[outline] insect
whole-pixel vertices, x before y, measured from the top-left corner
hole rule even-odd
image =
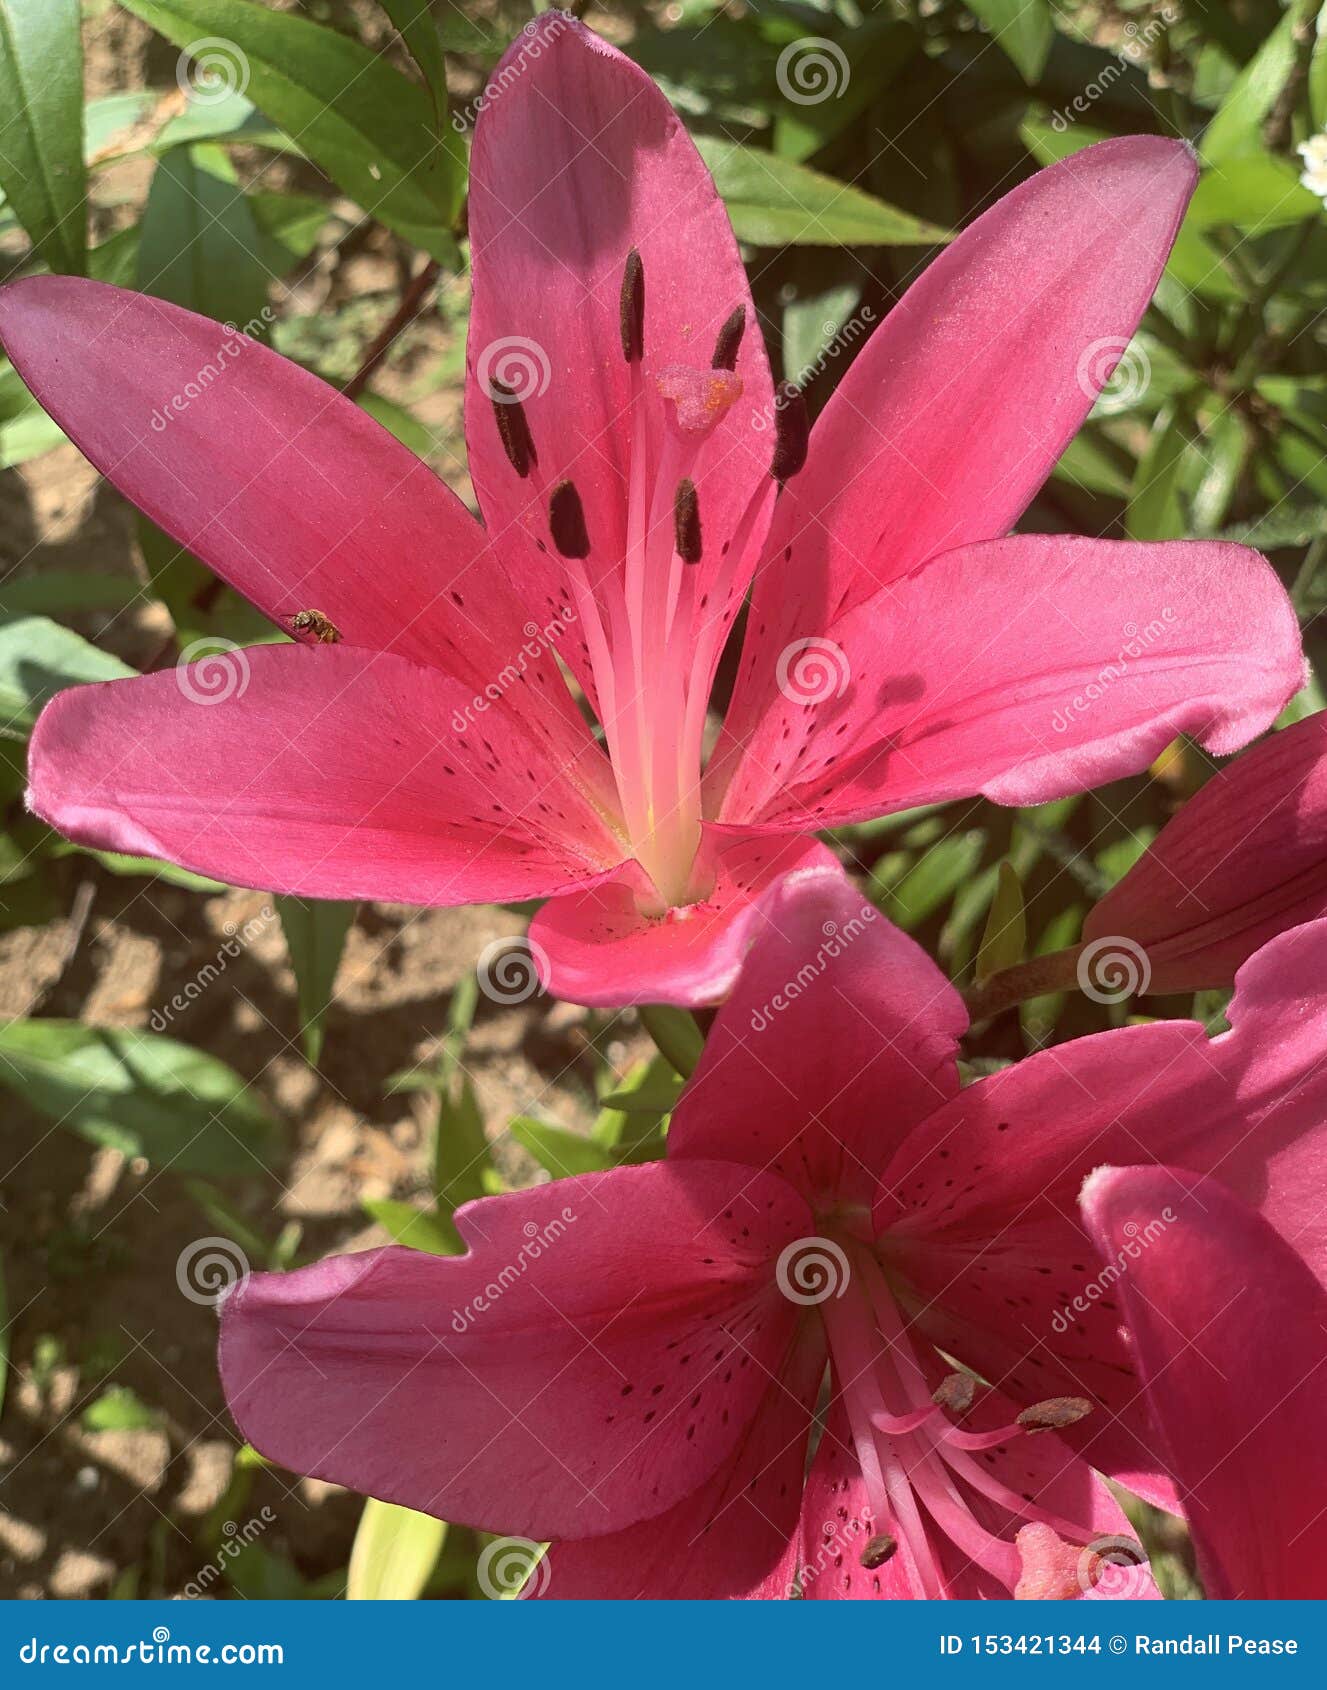
[[[289,618],[289,624],[293,632],[306,632],[314,636],[318,643],[337,643],[341,638],[340,631],[322,611],[310,608],[299,612]]]

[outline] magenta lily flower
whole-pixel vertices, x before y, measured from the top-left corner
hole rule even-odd
[[[1321,1264],[1327,1232],[1320,1217],[1327,999],[1302,997],[1321,935],[1308,928],[1279,941],[1243,972],[1231,1033],[1212,1043],[1194,1022],[1141,1024],[1057,1047],[960,1091],[954,1051],[965,1021],[960,1000],[929,960],[831,873],[782,887],[771,927],[756,940],[673,1120],[666,1162],[566,1180],[465,1206],[456,1217],[470,1254],[441,1259],[393,1247],[243,1282],[222,1307],[221,1370],[230,1407],[245,1436],[275,1461],[423,1511],[552,1544],[543,1585],[550,1597],[712,1596],[862,1598],[1142,1594],[1152,1589],[1145,1570],[1115,1566],[1127,1528],[1097,1471],[1162,1502],[1174,1502],[1168,1459],[1152,1431],[1115,1288],[1076,1212],[1078,1188],[1101,1160],[1183,1161],[1242,1195]],[[807,1475],[812,1421],[829,1370],[825,1428]],[[1255,1350],[1230,1365],[1256,1368]]]
[[[25,280],[0,293],[0,334],[23,378],[103,474],[299,642],[252,652],[206,711],[181,706],[180,676],[159,674],[59,696],[39,723],[31,755],[31,805],[73,839],[169,859],[231,882],[318,897],[439,904],[549,897],[531,932],[549,989],[585,1003],[714,1001],[727,989],[772,883],[830,860],[814,831],[895,808],[980,793],[1010,804],[1048,799],[1140,769],[1179,730],[1224,753],[1266,728],[1303,675],[1298,632],[1286,595],[1257,553],[1223,544],[1144,545],[1008,533],[1084,417],[1150,298],[1196,177],[1185,148],[1153,137],[1108,142],[1058,163],[1011,193],[954,242],[890,313],[819,420],[808,445],[774,391],[740,255],[715,188],[678,118],[642,71],[574,20],[554,11],[539,18],[501,64],[474,137],[470,210],[473,282],[466,411],[470,471],[486,526],[362,412],[269,351],[163,303],[65,277]],[[703,768],[707,706],[720,656],[751,582],[756,582],[736,693],[717,753]],[[562,659],[603,728],[599,744],[562,681]]]
[[[1161,1214],[1174,1216],[1144,1253],[1136,1251],[1120,1284],[1122,1309],[1133,1338],[1144,1389],[1186,1505],[1205,1591],[1210,1598],[1321,1599],[1327,1596],[1327,1558],[1321,1521],[1327,1489],[1327,1420],[1323,1380],[1327,1301],[1320,1275],[1277,1230],[1215,1180],[1198,1178],[1181,1170],[1154,1167],[1102,1170],[1088,1180],[1081,1199],[1090,1230],[1108,1260],[1121,1259]]]
[[[1082,929],[1085,946],[1126,938],[1146,952],[1146,989],[1162,994],[1230,985],[1243,961],[1275,934],[1327,914],[1327,712],[1321,712],[1273,735],[1217,773],[1175,815],[1130,870],[1091,911]]]

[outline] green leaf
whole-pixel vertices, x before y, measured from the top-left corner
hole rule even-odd
[[[423,1594],[443,1548],[448,1528],[445,1521],[370,1497],[365,1503],[352,1545],[345,1597],[350,1600],[416,1600]],[[406,0],[406,4],[417,5],[420,0]]]
[[[82,56],[79,0],[0,0],[0,187],[40,256],[52,270],[80,275],[85,268],[87,247],[86,173],[83,150]]]
[[[977,868],[985,849],[986,835],[983,830],[969,830],[947,836],[931,847],[891,885],[872,884],[882,911],[898,926],[908,930],[916,927],[943,905]]]
[[[659,1050],[683,1079],[691,1078],[704,1048],[704,1038],[692,1015],[686,1010],[664,1005],[644,1005],[639,1010],[642,1023]]]
[[[1125,519],[1126,531],[1130,539],[1150,541],[1179,538],[1188,531],[1188,520],[1180,495],[1180,487],[1189,441],[1187,430],[1181,418],[1167,409],[1160,412],[1154,425],[1152,437],[1139,462]]]
[[[210,36],[234,46],[232,75],[255,104],[299,143],[300,148],[369,214],[445,262],[452,248],[450,231],[459,210],[464,187],[464,147],[450,126],[436,130],[431,96],[359,42],[295,15],[274,12],[252,0],[124,0],[126,7],[184,50]]]
[[[310,1066],[318,1065],[324,1036],[323,1020],[333,994],[334,982],[347,937],[358,907],[356,902],[314,901],[284,895],[274,897],[296,979],[301,1036],[305,1056]]]
[[[156,1430],[161,1424],[161,1417],[158,1412],[145,1405],[128,1386],[114,1385],[107,1388],[102,1395],[84,1409],[81,1418],[82,1428],[89,1433],[110,1431]]]
[[[1261,126],[1295,65],[1296,49],[1293,30],[1307,0],[1294,0],[1277,27],[1235,79],[1201,138],[1200,153],[1205,163],[1214,164],[1260,148]]]
[[[378,0],[405,44],[412,58],[424,76],[434,105],[436,126],[440,129],[446,117],[448,105],[444,55],[437,25],[429,8],[428,0]]]
[[[0,361],[0,469],[10,468],[23,463],[64,442],[66,438],[62,429],[49,417],[29,391],[12,365]]]
[[[700,136],[695,141],[727,206],[737,238],[758,245],[852,245],[929,246],[949,240],[949,233],[857,189],[790,160],[722,139]]]
[[[872,18],[835,42],[812,36],[808,41],[795,36],[783,50],[790,55],[784,67],[782,100],[776,110],[773,139],[775,151],[782,157],[800,162],[815,154],[854,123],[898,78],[903,69],[921,52],[917,31],[900,20]],[[707,25],[704,38],[694,42],[693,55],[706,55],[712,32]],[[788,89],[803,93],[803,101],[789,100]],[[751,58],[749,39],[744,45],[747,63]],[[815,80],[823,66],[829,77]]]
[[[508,1123],[511,1136],[531,1154],[540,1166],[556,1178],[601,1171],[614,1165],[614,1160],[601,1144],[590,1138],[529,1116],[517,1116]]]
[[[119,659],[95,647],[79,635],[44,616],[20,616],[0,624],[0,736],[25,739],[45,702],[65,687],[81,683],[119,679],[135,673]]]
[[[362,1199],[361,1208],[386,1230],[395,1242],[429,1253],[452,1256],[461,1252],[462,1245],[450,1218],[441,1216],[433,1209],[422,1209],[398,1199]]]
[[[1227,160],[1204,171],[1188,209],[1187,222],[1198,231],[1229,224],[1251,234],[1299,222],[1322,212],[1322,203],[1298,181],[1298,172],[1288,160],[1262,150]]]
[[[264,1157],[276,1138],[277,1125],[264,1105],[229,1067],[212,1057],[154,1033],[92,1027],[55,1018],[0,1023],[0,1082],[44,1115],[97,1144],[113,1146],[128,1156],[145,1156],[152,1164],[210,1176],[266,1172]]]
[[[1016,66],[1026,83],[1036,84],[1044,68],[1054,40],[1054,27],[1048,0],[965,0],[968,10],[987,26],[993,38]]]
[[[998,866],[998,879],[976,960],[975,977],[979,985],[1001,969],[1012,967],[1023,960],[1026,946],[1026,922],[1022,887],[1017,872],[1008,860],[1002,860]]]
[[[156,164],[141,228],[138,262],[139,289],[227,324],[260,324],[264,320],[269,274],[257,259],[260,235],[232,165],[224,151],[215,144],[200,143],[171,150]],[[215,361],[224,365],[226,343],[219,335]]]

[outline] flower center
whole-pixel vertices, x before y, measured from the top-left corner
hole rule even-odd
[[[1091,1589],[1098,1575],[1098,1556],[1084,1547],[1098,1535],[1091,1525],[1062,1518],[1000,1482],[997,1468],[976,1457],[1036,1431],[1069,1425],[1090,1411],[1091,1404],[1080,1398],[1057,1398],[1024,1410],[1013,1424],[986,1431],[967,1430],[961,1423],[982,1386],[968,1374],[950,1373],[936,1389],[925,1373],[875,1253],[859,1241],[841,1238],[850,1266],[847,1294],[821,1304],[834,1364],[869,1499],[874,1535],[867,1547],[878,1557],[903,1556],[916,1594],[927,1599],[950,1598],[954,1557],[945,1553],[947,1543],[1014,1597],[1076,1597]],[[1011,1539],[996,1535],[977,1516],[1004,1513],[1023,1524]]]

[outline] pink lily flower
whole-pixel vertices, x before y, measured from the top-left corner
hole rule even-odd
[[[1321,1599],[1327,1596],[1327,1558],[1321,1520],[1327,1491],[1327,1423],[1323,1378],[1327,1299],[1320,1275],[1277,1230],[1218,1183],[1174,1168],[1101,1169],[1088,1180],[1081,1198],[1089,1229],[1109,1261],[1133,1256],[1120,1282],[1122,1310],[1132,1336],[1144,1389],[1187,1506],[1201,1576],[1209,1598]],[[1136,1245],[1161,1216],[1173,1216],[1143,1252]]]
[[[1149,1423],[1117,1295],[1076,1212],[1081,1182],[1103,1160],[1179,1161],[1223,1180],[1321,1269],[1327,1250],[1320,1195],[1327,1078],[1327,998],[1307,995],[1322,934],[1307,928],[1279,940],[1243,971],[1230,1034],[1211,1042],[1195,1022],[1164,1022],[1112,1031],[1048,1050],[960,1092],[954,1052],[965,1018],[957,995],[929,960],[832,872],[781,888],[772,926],[755,941],[672,1122],[667,1161],[566,1180],[465,1206],[456,1217],[470,1254],[444,1260],[393,1247],[242,1282],[222,1306],[221,1371],[230,1408],[245,1435],[276,1462],[444,1517],[553,1544],[543,1584],[551,1597],[782,1596],[795,1584],[810,1598],[1146,1594],[1151,1576],[1117,1560],[1128,1529],[1094,1468],[1161,1502],[1174,1502],[1168,1464]],[[807,1475],[810,1428],[827,1370],[832,1384],[823,1435]]]
[[[1271,736],[1219,772],[1181,807],[1135,864],[1091,911],[1083,928],[1084,945],[1109,944],[1122,937],[1143,949],[1147,960],[1145,989],[1162,994],[1230,985],[1242,963],[1275,934],[1327,914],[1327,712],[1321,712]]]
[[[486,526],[361,411],[267,350],[163,303],[65,277],[25,280],[0,293],[0,336],[30,387],[104,475],[299,642],[246,653],[205,714],[180,702],[208,684],[164,673],[60,695],[44,714],[31,745],[31,806],[72,839],[173,860],[227,881],[316,897],[439,904],[549,897],[531,935],[549,989],[585,1003],[712,1002],[729,987],[768,890],[784,874],[827,864],[816,830],[911,805],[980,793],[1013,805],[1051,798],[1140,769],[1180,730],[1225,753],[1265,728],[1302,679],[1299,634],[1285,593],[1258,554],[1236,546],[1008,534],[1084,417],[1150,299],[1197,174],[1183,146],[1150,137],[1107,142],[1046,169],[990,209],[925,272],[873,336],[806,441],[774,390],[744,270],[722,203],[681,122],[641,70],[574,20],[550,11],[525,31],[498,69],[474,137],[470,210],[473,280],[466,409],[469,467]],[[717,753],[702,767],[707,708],[720,656],[752,580],[756,583],[737,687]],[[603,725],[600,748],[562,682],[563,659]]]

